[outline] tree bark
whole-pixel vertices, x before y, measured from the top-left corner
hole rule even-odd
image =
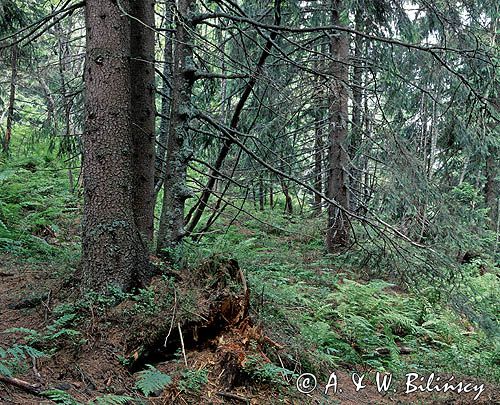
[[[184,216],[185,200],[193,194],[186,184],[186,178],[187,168],[190,152],[187,142],[189,115],[191,108],[191,92],[195,77],[195,67],[192,60],[193,56],[190,33],[192,25],[186,17],[191,11],[194,4],[194,0],[179,0],[178,5],[179,16],[177,21],[176,44],[174,51],[174,58],[172,88],[172,99],[169,135],[167,146],[167,163],[164,184],[164,190],[162,210],[158,234],[157,253],[168,256],[172,253],[168,251],[178,246],[185,234],[184,224]]]
[[[284,212],[285,213],[289,215],[293,215],[293,202],[289,192],[289,187],[287,182],[281,177],[280,178],[280,182],[285,199]]]
[[[349,40],[347,34],[338,32],[331,40],[331,54],[337,60],[332,63],[332,73],[335,79],[331,82],[329,98],[330,120],[329,159],[327,196],[337,202],[344,208],[348,209],[349,205],[347,178],[345,171],[347,160],[345,148],[346,146],[348,114],[348,95],[347,91],[348,75],[347,63],[349,54]],[[328,225],[326,237],[326,250],[331,253],[341,250],[349,245],[349,225],[348,218],[342,210],[330,204],[328,208]],[[340,17],[342,6],[342,0],[332,0],[331,20],[333,25],[341,25]]]
[[[131,74],[131,101],[132,133],[134,149],[133,155],[134,177],[134,216],[139,231],[148,242],[152,242],[154,228],[153,224],[155,199],[154,186],[155,142],[155,71],[154,67],[155,33],[150,27],[155,27],[154,0],[130,0],[131,10],[131,36],[130,40],[131,52],[130,70]]]
[[[3,142],[3,150],[5,154],[9,153],[10,144],[12,135],[12,130],[14,113],[15,99],[17,81],[18,65],[18,48],[17,44],[14,44],[11,49],[11,74],[10,89],[9,102],[7,112],[7,116],[6,129],[5,136]]]
[[[83,289],[104,292],[112,285],[126,292],[145,284],[149,275],[149,263],[146,249],[134,219],[133,167],[134,153],[130,115],[131,109],[130,44],[130,25],[128,17],[123,15],[119,6],[114,0],[87,0],[85,7],[87,51],[85,70],[85,111],[86,117],[83,147],[84,214],[82,224],[83,229],[82,284]],[[129,1],[121,0],[120,5],[124,10],[129,11]]]

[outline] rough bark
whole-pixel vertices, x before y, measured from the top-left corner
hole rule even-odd
[[[189,117],[191,106],[191,93],[196,71],[193,61],[190,32],[192,25],[186,17],[192,10],[194,0],[181,0],[178,4],[179,15],[176,24],[176,45],[174,51],[174,56],[172,88],[172,101],[169,134],[167,146],[167,163],[164,184],[163,202],[159,228],[157,249],[158,253],[169,255],[169,250],[178,246],[185,234],[184,223],[184,214],[185,200],[191,196],[191,191],[186,184],[186,173],[190,153],[187,141]]]
[[[85,70],[85,112],[86,116],[83,149],[84,212],[82,224],[83,229],[82,286],[84,290],[105,291],[111,285],[127,291],[144,284],[149,274],[147,251],[135,223],[133,205],[133,145],[130,115],[131,110],[130,45],[130,26],[128,18],[123,15],[117,3],[112,0],[87,0],[85,7],[87,50]],[[129,2],[122,0],[120,6],[129,11]]]
[[[348,94],[347,90],[348,76],[347,62],[349,54],[349,40],[346,34],[340,32],[331,39],[331,54],[335,60],[332,64],[332,73],[335,79],[331,82],[329,95],[330,123],[328,169],[328,181],[327,196],[337,202],[343,207],[348,209],[349,205],[347,178],[345,170],[347,159],[345,148],[346,147],[348,114]],[[330,254],[346,247],[349,243],[349,223],[346,214],[331,203],[328,208],[328,225],[326,237],[326,249]],[[331,20],[333,25],[341,25],[340,16],[342,5],[342,0],[332,0]]]
[[[488,145],[485,169],[486,181],[484,188],[485,201],[489,211],[490,229],[499,234],[500,219],[499,182],[497,181],[499,160],[499,153],[500,149],[495,145],[491,144]],[[497,89],[496,93],[492,99],[492,105],[498,113],[500,110],[500,96]],[[498,124],[493,118],[491,122],[488,126],[491,129],[492,133],[498,135],[500,131]],[[495,26],[497,26],[497,21],[495,21]]]
[[[11,74],[10,89],[9,102],[7,112],[7,116],[6,129],[5,136],[3,142],[3,149],[4,153],[8,153],[9,151],[12,134],[12,130],[14,114],[15,98],[17,81],[18,63],[18,48],[17,44],[14,44],[11,49]]]
[[[274,196],[273,179],[271,173],[269,175],[269,205],[271,210],[275,209],[274,208]]]
[[[152,242],[154,228],[153,226],[155,198],[154,187],[155,143],[155,71],[154,67],[155,33],[150,27],[155,26],[154,0],[135,0],[130,2],[131,10],[131,36],[130,40],[131,52],[130,70],[131,74],[131,107],[134,168],[134,215],[137,227],[147,242]]]

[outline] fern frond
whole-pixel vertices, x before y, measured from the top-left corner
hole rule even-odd
[[[134,387],[138,389],[147,397],[153,392],[161,390],[171,383],[171,377],[166,374],[161,372],[151,365],[147,365],[148,369],[142,371],[138,373],[138,379]]]
[[[46,354],[30,346],[20,344],[16,344],[10,347],[6,348],[0,347],[0,375],[12,376],[13,370],[17,368],[27,357],[38,358],[42,357]]]
[[[101,405],[120,405],[127,404],[131,401],[133,401],[133,398],[128,396],[122,396],[110,394],[96,398],[94,401],[90,402],[90,404]]]
[[[82,405],[81,403],[76,400],[73,396],[66,392],[61,390],[55,389],[51,389],[53,390],[48,390],[41,393],[41,396],[45,397],[56,403],[63,405]]]

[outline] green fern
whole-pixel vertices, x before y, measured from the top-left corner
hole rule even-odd
[[[110,394],[109,394],[97,398],[89,403],[89,405],[118,405],[127,404],[132,401],[134,401],[135,400],[131,397],[127,396],[122,396]]]
[[[198,370],[192,370],[186,369],[182,374],[182,378],[179,383],[179,390],[182,392],[194,394],[196,395],[199,394],[203,386],[207,384],[208,380],[208,370],[204,369]]]
[[[76,322],[77,314],[75,313],[70,313],[62,316],[55,320],[51,325],[47,326],[45,330],[41,332],[31,329],[22,327],[16,328],[11,328],[4,331],[4,333],[20,333],[25,334],[26,341],[31,344],[44,344],[62,338],[74,339],[82,334],[77,330],[66,327]]]
[[[47,390],[41,393],[41,396],[45,397],[58,404],[67,405],[82,405],[81,403],[76,400],[73,396],[66,392],[62,390],[54,389],[50,389],[52,390]]]
[[[27,357],[36,358],[44,357],[44,353],[30,346],[20,344],[16,344],[12,346],[7,348],[0,347],[0,375],[11,376],[16,368],[17,368],[24,362]]]
[[[147,397],[153,392],[161,390],[171,383],[171,377],[165,374],[158,370],[152,365],[147,365],[148,369],[142,371],[138,373],[138,379],[135,385],[135,387],[143,393]]]

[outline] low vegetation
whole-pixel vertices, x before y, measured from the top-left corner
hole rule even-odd
[[[385,371],[401,376],[410,370],[424,374],[432,372],[471,377],[494,385],[500,383],[499,303],[496,295],[500,286],[498,269],[493,266],[491,256],[479,256],[459,267],[460,278],[449,292],[424,281],[411,285],[411,278],[390,272],[380,273],[380,279],[373,278],[372,269],[358,266],[366,251],[354,249],[341,256],[324,255],[318,219],[303,217],[288,218],[277,212],[263,211],[252,217],[242,215],[196,244],[185,244],[182,259],[170,264],[158,262],[163,288],[146,288],[137,295],[124,296],[120,291],[106,295],[93,294],[71,301],[71,291],[61,292],[53,303],[33,284],[29,297],[9,296],[9,300],[27,308],[49,306],[41,327],[28,326],[8,328],[4,319],[2,336],[16,336],[19,343],[0,344],[0,374],[5,376],[26,375],[35,359],[60,358],[61,352],[79,350],[89,344],[89,316],[107,317],[117,301],[131,300],[123,313],[142,322],[169,314],[175,301],[182,318],[196,320],[196,298],[185,291],[172,292],[177,271],[196,268],[210,260],[236,259],[243,271],[251,293],[250,316],[270,344],[264,346],[254,342],[248,346],[239,381],[294,396],[294,381],[300,373],[307,371],[326,378],[332,370]],[[0,170],[1,257],[8,263],[2,266],[2,272],[23,276],[13,263],[25,261],[35,268],[51,262],[59,271],[49,276],[52,290],[76,276],[78,266],[76,216],[80,205],[78,196],[67,191],[67,181],[55,162],[48,159],[22,159]],[[118,404],[158,396],[167,391],[194,400],[207,394],[207,384],[216,377],[202,363],[186,367],[179,341],[174,352],[147,356],[148,362],[156,359],[158,363],[141,365],[120,396],[113,392],[95,395],[86,402],[98,404]],[[69,404],[83,403],[81,395],[54,388],[41,393],[56,403]],[[133,372],[134,359],[121,354],[116,363],[127,373]],[[384,255],[375,245],[369,253]],[[162,322],[169,327],[170,318]],[[164,367],[171,362],[175,367]]]

